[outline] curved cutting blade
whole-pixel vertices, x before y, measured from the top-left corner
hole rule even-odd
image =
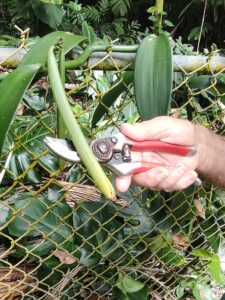
[[[53,153],[57,155],[64,160],[76,163],[80,162],[80,159],[77,153],[77,152],[72,149],[70,144],[67,140],[50,137],[45,137],[44,140],[44,142],[47,146]]]

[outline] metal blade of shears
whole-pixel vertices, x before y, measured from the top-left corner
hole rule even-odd
[[[72,147],[72,146],[68,140],[50,137],[45,137],[44,140],[44,142],[51,151],[58,156],[63,159],[71,162],[78,163],[81,161],[77,153]]]

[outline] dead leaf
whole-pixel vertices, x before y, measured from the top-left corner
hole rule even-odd
[[[174,249],[179,250],[187,250],[187,249],[189,246],[189,241],[187,237],[183,235],[179,234],[173,234],[172,239],[173,237],[173,245],[172,245]]]
[[[197,211],[197,215],[201,217],[202,219],[206,219],[205,210],[202,204],[202,203],[201,199],[195,199],[194,202],[195,207]]]
[[[61,263],[68,264],[72,264],[76,262],[77,260],[74,256],[66,252],[62,251],[56,250],[54,253],[55,256],[59,259]]]
[[[16,111],[16,115],[18,116],[22,116],[24,112],[25,107],[23,103],[20,103]]]

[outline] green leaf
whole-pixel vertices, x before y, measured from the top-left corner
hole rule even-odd
[[[53,242],[57,243],[60,247],[65,247],[66,245],[72,237],[72,227],[70,227],[68,223],[70,223],[69,218],[71,211],[70,207],[64,202],[58,202],[54,204],[50,201],[42,197],[28,197],[18,201],[13,206],[14,210],[13,215],[11,212],[8,219],[9,223],[8,229],[10,234],[19,237],[24,236],[38,236],[43,235],[44,239]]]
[[[211,260],[213,256],[213,255],[210,251],[202,249],[193,249],[192,252],[193,254],[202,259],[209,260]]]
[[[122,92],[126,90],[128,85],[132,82],[133,82],[133,72],[131,71],[125,71],[122,75],[120,79],[119,79],[115,82],[113,87],[105,94],[96,108],[93,116],[92,123],[92,127],[95,127],[99,120],[108,112],[108,108],[114,103]]]
[[[20,175],[25,171],[27,171],[25,179],[32,183],[37,183],[41,181],[40,167],[50,172],[56,172],[58,168],[57,159],[56,157],[53,157],[51,153],[44,155],[40,155],[46,150],[46,146],[43,143],[43,137],[51,135],[48,128],[54,128],[56,125],[56,117],[54,113],[44,114],[40,119],[37,125],[37,121],[35,117],[22,120],[16,120],[11,127],[11,131],[15,132],[17,136],[21,135],[20,142],[15,145],[13,153],[10,161],[9,168],[12,173],[13,179]],[[34,162],[34,156],[39,157],[37,160],[37,165],[30,170],[29,169],[30,164]],[[12,136],[9,133],[6,140]]]
[[[174,25],[171,21],[167,20],[165,20],[165,25],[167,25],[169,27],[173,27]]]
[[[48,52],[50,47],[56,44],[59,38],[62,38],[64,42],[64,49],[65,53],[66,53],[76,46],[83,42],[87,38],[80,35],[75,35],[71,33],[67,32],[57,31],[49,34],[45,36],[36,43],[29,51],[25,56],[21,64],[24,65],[30,64],[37,63],[41,64],[43,66],[46,64],[47,60]]]
[[[87,37],[88,41],[88,44],[94,43],[98,38],[93,29],[85,20],[83,23],[82,21],[82,35],[86,37]]]
[[[132,186],[129,190],[124,193],[118,193],[119,196],[123,199],[129,203],[129,205],[121,210],[119,214],[124,220],[124,222],[130,224],[129,228],[128,225],[126,229],[127,234],[133,235],[133,236],[137,235],[139,239],[140,235],[147,239],[149,235],[153,232],[155,228],[154,221],[152,217],[153,213],[149,209],[148,204],[142,202],[141,198],[140,187],[136,187]],[[133,196],[135,193],[140,194],[140,199],[138,198],[134,199]],[[115,213],[117,213],[117,210],[115,206]],[[138,223],[138,226],[133,225]]]
[[[43,88],[35,88],[31,90],[33,91],[27,91],[24,95],[23,100],[25,100],[25,103],[29,105],[29,107],[37,111],[43,110],[47,107],[45,107],[46,97],[46,90]]]
[[[157,18],[154,16],[150,16],[148,19],[153,22],[156,22]]]
[[[32,183],[36,183],[36,184],[41,182],[41,174],[33,169],[29,170],[29,168],[33,158],[31,154],[25,151],[23,151],[17,155],[14,152],[13,155],[11,158],[9,169],[10,169],[15,177],[15,178],[21,174],[22,174],[28,170],[30,171],[26,173],[26,179],[27,180]]]
[[[115,15],[116,16],[125,16],[127,14],[128,10],[130,7],[132,2],[130,1],[132,0],[111,0],[110,3],[112,7],[112,11]]]
[[[147,286],[143,286],[145,287],[135,293],[127,293],[125,296],[122,291],[116,287],[113,288],[113,299],[117,300],[147,300],[149,295],[148,287]]]
[[[175,193],[172,198],[170,206],[170,211],[172,215],[176,221],[176,223],[180,225],[184,224],[187,220],[192,220],[195,216],[195,214],[193,208],[193,203],[195,188],[194,186],[191,186],[186,189]]]
[[[51,241],[44,241],[44,239],[42,240],[40,240],[36,243],[28,241],[30,242],[28,242],[24,240],[22,245],[19,244],[14,254],[17,257],[22,257],[26,256],[28,251],[29,251],[30,254],[40,256],[45,256],[49,254],[52,250],[56,248],[55,242]]]
[[[148,242],[148,246],[151,251],[158,250],[166,246],[167,246],[166,240],[163,236],[159,235],[157,236],[152,238],[148,238],[147,241]]]
[[[180,266],[185,265],[185,257],[176,252],[173,248],[168,245],[160,249],[156,252],[156,255],[158,259],[166,264],[172,265],[175,266]]]
[[[198,76],[194,76],[192,77],[188,80],[188,84],[190,88],[196,91],[199,91],[204,89],[210,86],[211,84],[211,82],[212,76],[208,75],[202,75]]]
[[[30,84],[33,78],[40,68],[39,64],[32,65],[20,66],[6,77],[0,84],[0,93],[1,97],[0,108],[0,124],[1,122],[0,131],[0,157],[2,151],[4,140],[8,131],[10,125],[12,121],[17,108],[26,90]]]
[[[201,284],[196,283],[194,286],[192,291],[194,296],[196,300],[217,300],[217,297],[214,296],[209,286]]]
[[[216,219],[214,216],[210,215],[208,218],[201,223],[201,226],[203,230],[207,240],[210,245],[215,252],[217,253],[220,245],[221,240],[220,233],[220,229]]]
[[[121,273],[119,273],[118,278],[116,284],[117,287],[126,295],[128,293],[133,293],[137,292],[143,288],[145,284],[137,280],[131,278]]]
[[[208,269],[212,277],[216,282],[220,284],[224,284],[224,279],[221,268],[220,260],[218,255],[214,255],[212,258],[212,260],[207,266]]]
[[[157,7],[156,6],[152,6],[148,8],[147,11],[149,13],[154,13],[158,11]]]
[[[65,12],[63,8],[57,5],[56,5],[49,3],[44,3],[39,0],[32,0],[31,4],[34,12],[38,19],[39,19],[44,23],[45,23],[54,29],[57,29],[60,24],[61,24],[63,16],[65,15]]]
[[[80,250],[80,255],[79,259],[84,266],[90,267],[97,266],[103,257],[109,261],[117,261],[125,258],[124,252],[124,248],[122,244],[125,237],[121,223],[115,218],[117,217],[111,218],[115,213],[114,209],[105,202],[101,202],[97,203],[90,202],[88,203],[84,203],[75,210],[73,217],[73,223],[75,230],[76,228],[77,235],[75,238],[77,247],[78,245]],[[107,221],[110,219],[110,222]],[[127,255],[129,258],[131,257]]]
[[[222,102],[225,103],[225,98],[223,94],[225,93],[224,73],[219,75],[220,76],[214,77],[210,75],[203,75],[191,77],[188,81],[189,86],[194,92],[198,92],[202,91],[202,94],[206,93],[207,94],[214,96],[213,99],[217,99],[218,96]]]
[[[45,3],[57,5],[60,5],[64,2],[61,0],[41,0],[41,2]]]
[[[176,293],[177,299],[179,299],[184,296],[185,292],[185,288],[182,286],[178,286],[176,289]]]

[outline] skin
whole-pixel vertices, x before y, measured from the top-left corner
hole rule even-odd
[[[119,192],[125,192],[129,187],[131,183],[154,190],[164,190],[169,192],[184,189],[194,183],[199,176],[216,185],[225,188],[225,139],[213,133],[206,128],[200,125],[196,125],[188,121],[171,117],[165,117],[163,116],[154,118],[154,119],[133,125],[127,124],[123,124],[120,129],[122,133],[131,138],[138,141],[157,139],[166,142],[181,145],[195,146],[197,150],[197,154],[190,157],[185,157],[171,154],[152,152],[132,152],[132,159],[138,161],[151,161],[165,164],[165,166],[160,166],[143,173],[116,178],[116,186]]]

